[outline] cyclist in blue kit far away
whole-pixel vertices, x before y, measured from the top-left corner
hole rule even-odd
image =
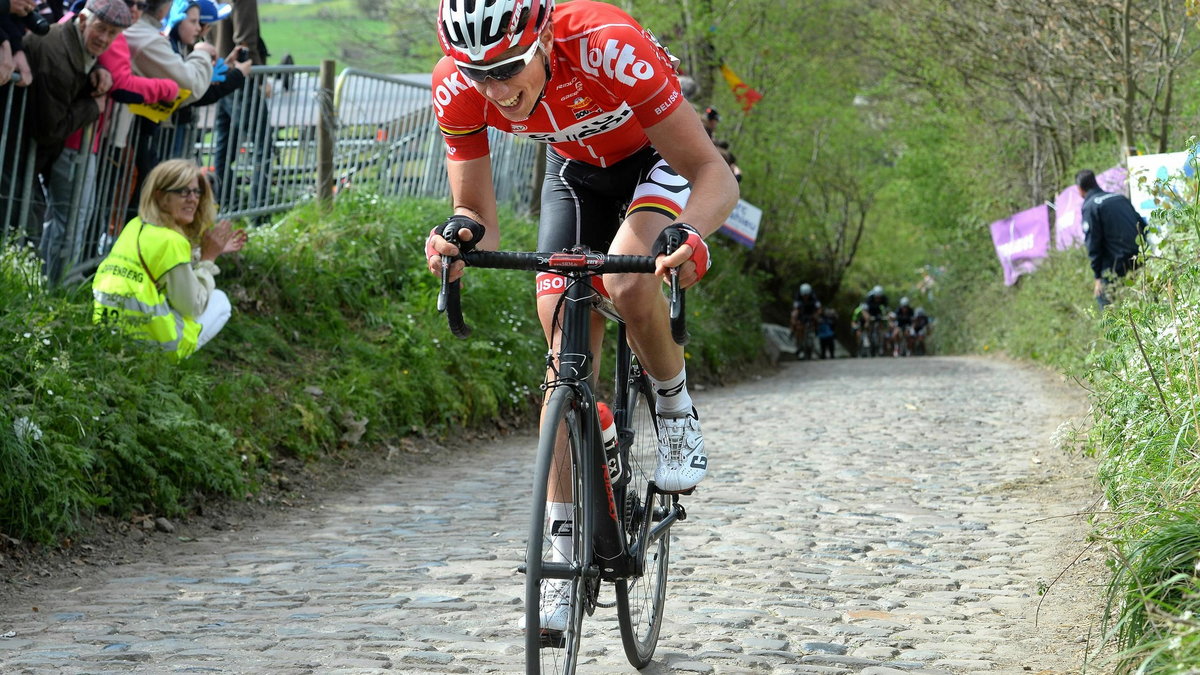
[[[709,267],[708,249],[702,238],[721,227],[739,198],[735,178],[707,135],[698,116],[681,94],[672,56],[628,14],[610,3],[576,0],[556,7],[554,0],[441,0],[436,26],[444,56],[433,71],[433,106],[446,143],[453,216],[431,232],[426,244],[429,270],[440,275],[443,256],[458,256],[460,248],[440,235],[448,225],[465,248],[498,249],[500,231],[489,154],[489,127],[547,143],[537,250],[550,253],[581,245],[610,254],[658,255],[657,275],[607,274],[593,283],[610,297],[628,327],[628,340],[658,394],[659,463],[653,479],[663,492],[687,492],[706,476],[708,463],[697,412],[688,393],[682,348],[672,340],[661,280],[675,273],[682,288],[698,283]],[[557,355],[556,308],[565,284],[561,277],[541,273],[536,282],[537,310],[552,353]],[[548,499],[549,518],[568,518],[571,498],[552,487]],[[604,317],[594,314],[592,354],[599,355]],[[452,264],[451,278],[462,275],[463,262]],[[669,255],[665,255],[668,240],[683,242]],[[543,628],[555,618],[543,615]]]

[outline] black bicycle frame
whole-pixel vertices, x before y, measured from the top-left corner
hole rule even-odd
[[[654,260],[641,256],[608,256],[584,250],[554,254],[509,252],[473,251],[462,256],[469,266],[550,271],[568,278],[561,302],[560,339],[556,378],[546,384],[547,388],[570,386],[580,421],[580,433],[589,441],[583,444],[582,470],[583,504],[590,504],[594,525],[591,537],[596,568],[576,571],[570,563],[542,563],[542,575],[547,578],[600,577],[609,580],[642,575],[640,551],[628,548],[621,518],[627,487],[614,488],[608,478],[594,396],[589,380],[595,361],[590,351],[591,312],[599,297],[590,280],[597,273],[652,273]],[[617,389],[613,406],[618,432],[619,446],[628,467],[628,455],[633,436],[628,378],[632,370],[632,354],[627,342],[625,323],[618,322],[620,347],[617,351]],[[635,540],[649,546],[661,539],[675,522],[685,517],[675,497],[668,509],[652,509],[656,493],[651,482],[643,499],[648,513]],[[462,319],[459,281],[449,282],[449,261],[445,261],[438,309],[447,313],[452,334],[464,339],[472,332]],[[680,345],[688,341],[683,291],[677,287],[671,275],[670,313],[672,337]]]

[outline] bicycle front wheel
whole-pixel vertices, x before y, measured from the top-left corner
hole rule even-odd
[[[526,556],[525,612],[526,640],[526,675],[572,675],[578,664],[586,586],[579,572],[589,568],[591,563],[590,516],[586,507],[581,458],[583,440],[573,392],[566,388],[557,388],[551,394],[543,415],[534,475],[530,530]],[[564,555],[561,538],[567,536],[561,520],[548,518],[547,501],[556,497],[556,501],[570,501],[573,520],[570,536],[572,542],[570,560]],[[574,572],[568,575],[556,574],[554,570],[564,570],[564,565]],[[557,538],[561,549],[556,552],[554,545]]]
[[[650,492],[649,484],[657,465],[658,439],[654,400],[649,383],[642,374],[630,387],[627,404],[633,437],[629,453],[630,482],[626,485],[623,516],[628,547],[636,566],[635,573],[615,583],[619,625],[626,657],[633,666],[640,669],[649,664],[657,644],[665,601],[669,553],[669,534],[653,542],[648,541],[649,529],[671,508],[668,496]]]

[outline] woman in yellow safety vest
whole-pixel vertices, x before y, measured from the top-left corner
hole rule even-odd
[[[153,343],[183,359],[205,344],[222,329],[232,312],[227,295],[215,287],[214,277],[220,272],[214,261],[222,254],[239,251],[248,239],[244,230],[234,230],[227,219],[213,225],[215,210],[211,186],[199,167],[190,160],[175,159],[162,162],[148,174],[141,195],[138,215],[125,226],[105,259],[100,265],[93,280],[94,322],[119,326],[128,336]],[[198,260],[192,260],[195,247],[199,250]]]

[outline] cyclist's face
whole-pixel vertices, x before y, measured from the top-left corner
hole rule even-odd
[[[546,69],[545,65],[549,48],[548,34],[544,33],[542,37],[542,47],[538,49],[530,63],[517,74],[505,80],[486,79],[482,82],[472,82],[473,86],[500,111],[503,116],[511,121],[521,121],[529,118],[546,82]],[[526,49],[518,46],[500,55],[492,62],[497,62],[517,56]]]

